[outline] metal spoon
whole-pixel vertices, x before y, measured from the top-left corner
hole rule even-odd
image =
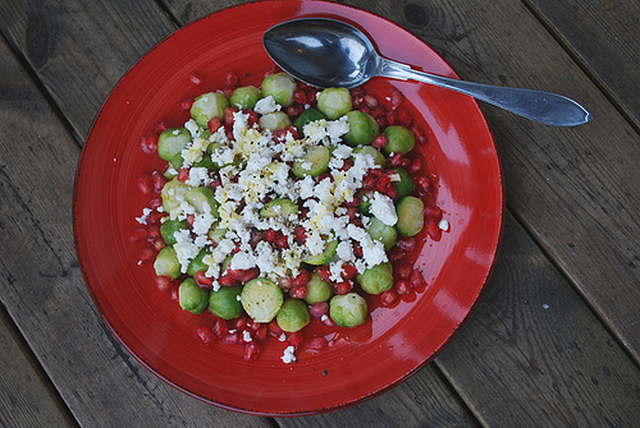
[[[361,85],[374,76],[380,76],[403,80],[411,79],[457,91],[522,116],[548,125],[561,126],[575,126],[591,121],[591,115],[580,105],[567,97],[547,92],[482,84],[456,80],[414,70],[410,66],[384,58],[379,55],[370,39],[358,29],[341,21],[323,18],[303,18],[278,24],[266,31],[263,37],[263,44],[270,57],[286,72],[305,82],[318,87],[343,87],[350,88]]]

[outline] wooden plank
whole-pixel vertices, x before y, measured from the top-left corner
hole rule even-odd
[[[635,125],[636,129],[640,129],[640,92],[637,88],[640,77],[640,69],[637,65],[640,60],[640,2],[635,0],[599,1],[577,0],[558,1],[549,0],[524,0],[531,7],[571,50],[574,56],[616,101]]]
[[[34,353],[78,422],[88,426],[206,426],[214,422],[220,426],[270,426],[267,420],[221,410],[195,400],[163,383],[134,360],[117,342],[101,320],[85,288],[75,255],[71,226],[71,204],[74,172],[80,149],[16,62],[6,44],[0,42],[0,94],[0,121],[3,125],[0,141],[0,218],[2,266],[0,270],[0,299],[12,318],[27,338]],[[3,371],[8,358],[2,355]],[[4,406],[2,413],[15,410]],[[1,406],[13,404],[2,400]]]
[[[465,326],[435,361],[484,426],[634,426],[640,413],[640,370],[615,341],[570,285],[512,217],[508,215],[499,262],[479,304]]]
[[[75,422],[64,405],[50,385],[37,363],[23,344],[20,335],[4,311],[0,309],[0,354],[2,370],[0,372],[0,425],[8,427],[13,426],[46,426],[69,427],[75,426]]]

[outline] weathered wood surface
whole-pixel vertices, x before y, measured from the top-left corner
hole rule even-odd
[[[510,212],[496,272],[474,314],[434,364],[391,392],[355,407],[321,416],[275,420],[281,426],[328,426],[521,425],[631,425],[640,414],[640,373],[625,351],[637,359],[639,346],[638,231],[637,134],[607,98],[625,100],[613,84],[595,86],[574,62],[580,47],[573,43],[568,54],[547,29],[564,13],[560,8],[533,11],[517,0],[470,4],[461,0],[420,1],[346,2],[390,18],[425,40],[466,79],[562,92],[582,101],[597,118],[592,124],[568,131],[539,126],[484,105],[504,166]],[[73,174],[79,150],[71,135],[83,136],[112,85],[144,52],[176,26],[241,1],[192,2],[169,0],[160,7],[155,2],[13,2],[0,0],[0,29],[41,83],[47,97],[40,95],[4,45],[0,51],[0,118],[6,131],[0,137],[0,198],[0,225],[3,230],[0,299],[15,323],[54,386],[68,408],[80,426],[163,425],[265,426],[274,421],[234,414],[201,404],[163,384],[134,361],[105,329],[85,291],[73,251],[69,211]],[[607,25],[599,25],[602,38],[607,34]],[[626,55],[616,53],[622,66]],[[612,24],[618,14],[609,14]]]

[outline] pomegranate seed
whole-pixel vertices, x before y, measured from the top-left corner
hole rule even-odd
[[[288,237],[283,234],[279,234],[276,239],[276,243],[275,241],[276,246],[280,249],[284,249],[288,248],[289,244],[288,243]]]
[[[153,250],[149,247],[148,247],[141,250],[139,259],[138,264],[144,264],[149,262],[153,259],[154,255],[154,254]]]
[[[438,241],[441,239],[442,231],[439,227],[438,222],[432,219],[433,220],[430,220],[427,226],[427,231],[429,235],[434,241]]]
[[[258,356],[259,356],[260,350],[257,344],[253,342],[251,342],[245,345],[244,358],[245,361],[253,361],[257,360]]]
[[[255,338],[262,341],[266,340],[269,332],[268,327],[266,324],[256,324],[259,325],[255,333]]]
[[[396,276],[401,279],[409,279],[412,273],[412,268],[410,265],[404,264],[395,269]]]
[[[316,103],[317,99],[317,90],[313,88],[308,88],[307,92],[306,90],[307,104],[313,105]]]
[[[178,173],[178,177],[177,178],[179,181],[184,183],[185,182],[189,179],[189,169],[187,168],[181,168]]]
[[[345,159],[341,168],[342,171],[348,171],[354,165],[354,161],[350,159]]]
[[[230,71],[226,73],[225,78],[225,86],[230,87],[236,87],[238,84],[238,77],[235,72],[231,71]]]
[[[369,94],[365,94],[367,95],[364,95],[364,102],[366,106],[370,108],[374,108],[378,106],[379,104],[378,100],[373,96]]]
[[[425,208],[424,213],[425,217],[432,219],[438,222],[442,219],[443,213],[441,209],[437,206],[427,206],[429,207]]]
[[[196,86],[200,86],[204,83],[204,79],[198,74],[194,72],[193,72],[189,74],[189,79],[192,85]]]
[[[379,105],[374,108],[369,106],[368,107],[372,108],[371,112],[371,116],[372,116],[376,119],[383,117],[386,115],[386,111],[384,107],[381,105]],[[366,100],[365,98],[365,102],[366,104]]]
[[[344,207],[351,208],[358,208],[361,203],[361,198],[354,196],[350,201],[346,201],[342,203],[343,208]]]
[[[292,105],[288,107],[287,106],[286,111],[287,115],[292,119],[296,118],[297,117],[301,114],[303,110],[303,106],[297,105]]]
[[[153,243],[153,247],[156,251],[160,252],[159,251],[166,247],[166,244],[163,239],[159,238],[161,239],[156,239]]]
[[[408,252],[412,251],[415,247],[416,246],[416,242],[414,238],[410,237],[409,238],[405,238],[397,241],[396,246],[402,250]]]
[[[318,177],[318,182],[319,182],[325,179],[329,179],[332,183],[334,180],[334,179],[332,175],[330,173],[326,172],[321,174]]]
[[[153,129],[156,134],[160,134],[161,133],[167,129],[167,125],[162,121],[159,121],[155,123]]]
[[[180,301],[179,300],[179,287],[177,284],[173,284],[170,294],[172,300],[176,302]]]
[[[208,128],[211,133],[215,133],[222,125],[222,123],[221,118],[217,117],[213,117],[207,124]]]
[[[150,135],[146,135],[141,138],[139,145],[142,151],[147,154],[152,154],[157,151],[157,147],[158,139],[157,135],[151,134]]]
[[[414,125],[411,129],[415,136],[415,140],[420,144],[424,144],[427,142],[427,138],[423,132],[416,126],[418,125]]]
[[[159,224],[162,218],[168,215],[167,214],[155,211],[150,213],[147,219],[147,223],[150,224]]]
[[[391,104],[394,109],[400,105],[403,102],[404,98],[403,94],[398,90],[396,88],[392,88],[390,92],[390,96]]]
[[[278,286],[284,291],[289,291],[292,287],[292,279],[289,277],[284,277],[284,276],[279,278],[278,282]]]
[[[409,112],[405,109],[403,108],[397,110],[397,117],[398,123],[406,128],[408,128],[412,125],[413,118]]]
[[[259,122],[259,118],[258,115],[255,111],[251,110],[247,110],[244,112],[248,115],[247,122],[251,125],[255,124]]]
[[[405,280],[400,280],[395,284],[395,288],[398,295],[407,295],[411,293],[411,285],[409,281]]]
[[[352,280],[349,280],[345,281],[339,282],[334,285],[334,290],[335,294],[342,295],[349,293],[353,288],[354,285]]]
[[[224,286],[233,286],[238,285],[238,281],[232,278],[228,275],[223,275],[218,278],[219,285]]]
[[[239,330],[245,328],[250,320],[244,315],[239,316],[241,317],[236,318],[233,322],[234,327]]]
[[[227,107],[224,111],[224,121],[225,125],[229,126],[233,126],[234,120],[234,114],[238,112],[239,111],[235,108],[231,107]]]
[[[129,238],[130,242],[137,242],[147,237],[147,230],[144,228],[138,228],[133,231]]]
[[[413,161],[410,168],[408,170],[409,173],[414,174],[418,172],[422,169],[423,163],[421,158],[417,158],[413,160]]]
[[[363,251],[361,245],[357,242],[353,242],[352,247],[353,247],[354,255],[359,258],[362,258],[363,256]]]
[[[359,109],[362,113],[371,114],[371,109],[365,106],[360,107]]]
[[[385,306],[389,306],[393,304],[398,298],[397,292],[392,289],[391,289],[381,293],[381,303]]]
[[[389,260],[393,262],[393,261],[397,261],[401,259],[406,256],[406,252],[397,247],[394,247],[389,250],[388,255]]]
[[[152,209],[155,209],[161,206],[162,204],[162,199],[160,198],[153,198],[155,199],[151,199],[149,203],[149,207]]]
[[[364,103],[364,97],[361,95],[357,95],[352,93],[352,104],[355,108],[359,109]]]
[[[240,281],[243,285],[252,280],[258,277],[260,272],[258,267],[256,267],[244,270],[244,274]]]
[[[333,321],[329,316],[325,315],[320,318],[320,321],[327,327],[332,328],[336,326],[336,325]]]
[[[267,326],[269,332],[272,336],[276,337],[280,336],[283,332],[283,331],[279,326],[276,321],[277,320],[272,320]]]
[[[327,282],[331,282],[330,278],[331,276],[329,265],[324,265],[317,268],[316,267],[315,273],[320,276],[323,280]]]
[[[387,112],[386,116],[386,120],[389,126],[398,124],[398,116],[395,110],[390,110],[392,111]]]
[[[232,269],[228,268],[226,271],[227,274],[232,280],[237,281],[241,281],[241,280],[244,276],[244,271],[240,269]]]
[[[325,348],[328,344],[327,340],[323,337],[315,337],[307,341],[306,345],[307,349],[316,350],[320,350]]]
[[[300,346],[303,342],[304,338],[301,332],[300,331],[296,331],[296,332],[290,334],[288,338],[288,341],[290,345],[295,347],[296,348]]]
[[[160,229],[158,225],[153,225],[147,228],[147,236],[149,239],[151,241],[161,237]]]
[[[307,97],[305,91],[301,90],[296,90],[293,95],[294,101],[299,104],[304,105],[307,101]]]
[[[267,76],[275,74],[279,72],[279,71],[278,67],[274,66],[275,67],[272,67],[266,71],[265,72],[263,75],[263,77],[267,77]]]
[[[276,230],[270,228],[265,231],[264,235],[267,242],[271,243],[275,242],[276,238],[277,238],[277,234]]]
[[[203,327],[199,327],[196,331],[198,336],[206,346],[210,346],[214,344],[215,340],[215,336],[211,329],[209,328]]]
[[[423,176],[418,176],[414,181],[418,186],[418,187],[423,193],[427,194],[431,192],[432,188],[432,184],[430,180],[427,177]]]
[[[194,101],[191,99],[185,99],[180,102],[178,107],[181,112],[187,112],[191,110]]]
[[[293,288],[304,286],[310,281],[311,277],[311,273],[305,270],[301,270],[299,274],[294,278],[293,277],[292,286]]]
[[[195,215],[193,214],[189,214],[186,216],[186,220],[185,220],[187,224],[190,228],[193,228],[193,225],[195,221]]]
[[[329,303],[325,301],[326,302],[318,302],[311,305],[310,305],[309,309],[310,315],[317,319],[320,319],[323,315],[327,315],[329,312]]]
[[[158,276],[155,278],[155,282],[158,289],[163,292],[168,292],[171,288],[173,284],[171,278],[164,276]]]
[[[388,158],[388,162],[390,167],[395,168],[400,167],[404,158],[404,156],[400,153],[395,153]]]
[[[220,318],[217,318],[212,328],[212,330],[217,337],[221,337],[225,336],[228,332],[228,327],[226,321]]]
[[[226,126],[224,127],[225,131],[225,135],[229,141],[235,141],[235,137],[234,136],[232,127],[228,126]]]
[[[355,265],[348,263],[342,265],[342,270],[341,274],[342,278],[346,280],[354,278],[358,273],[358,271]]]
[[[304,227],[299,225],[295,227],[294,231],[294,235],[295,239],[299,244],[303,244],[305,243],[307,238],[306,231]]]
[[[161,173],[157,171],[154,171],[151,176],[153,184],[153,188],[156,193],[160,193],[164,186],[168,180]]]
[[[206,289],[210,289],[213,283],[212,279],[206,276],[204,271],[199,271],[195,273],[193,277],[199,287]]]
[[[361,87],[356,87],[350,90],[350,91],[352,98],[358,97],[359,96],[364,97],[365,93],[364,94],[364,89]]]
[[[303,299],[307,297],[308,290],[306,286],[300,286],[295,288],[291,289],[289,293],[292,298],[297,299]]]
[[[423,276],[421,272],[419,270],[415,270],[411,273],[410,280],[413,289],[419,289],[425,285],[426,285],[426,281]]]
[[[148,174],[143,174],[139,176],[138,181],[138,187],[141,192],[146,195],[146,194],[150,194],[153,190],[153,185],[151,176]]]
[[[227,345],[234,345],[240,342],[240,337],[238,332],[229,332],[222,337],[221,342],[222,344]]]

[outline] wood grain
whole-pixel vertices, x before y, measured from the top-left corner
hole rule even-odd
[[[27,336],[30,347],[80,425],[93,426],[204,426],[216,420],[220,425],[261,427],[268,426],[267,420],[221,410],[195,400],[163,383],[140,365],[126,352],[107,329],[97,313],[84,285],[75,256],[71,227],[71,203],[74,173],[80,149],[13,58],[6,44],[0,42],[0,94],[0,121],[4,124],[0,138],[0,232],[3,237],[1,241],[0,299],[15,323]],[[3,354],[3,372],[7,363]]]

